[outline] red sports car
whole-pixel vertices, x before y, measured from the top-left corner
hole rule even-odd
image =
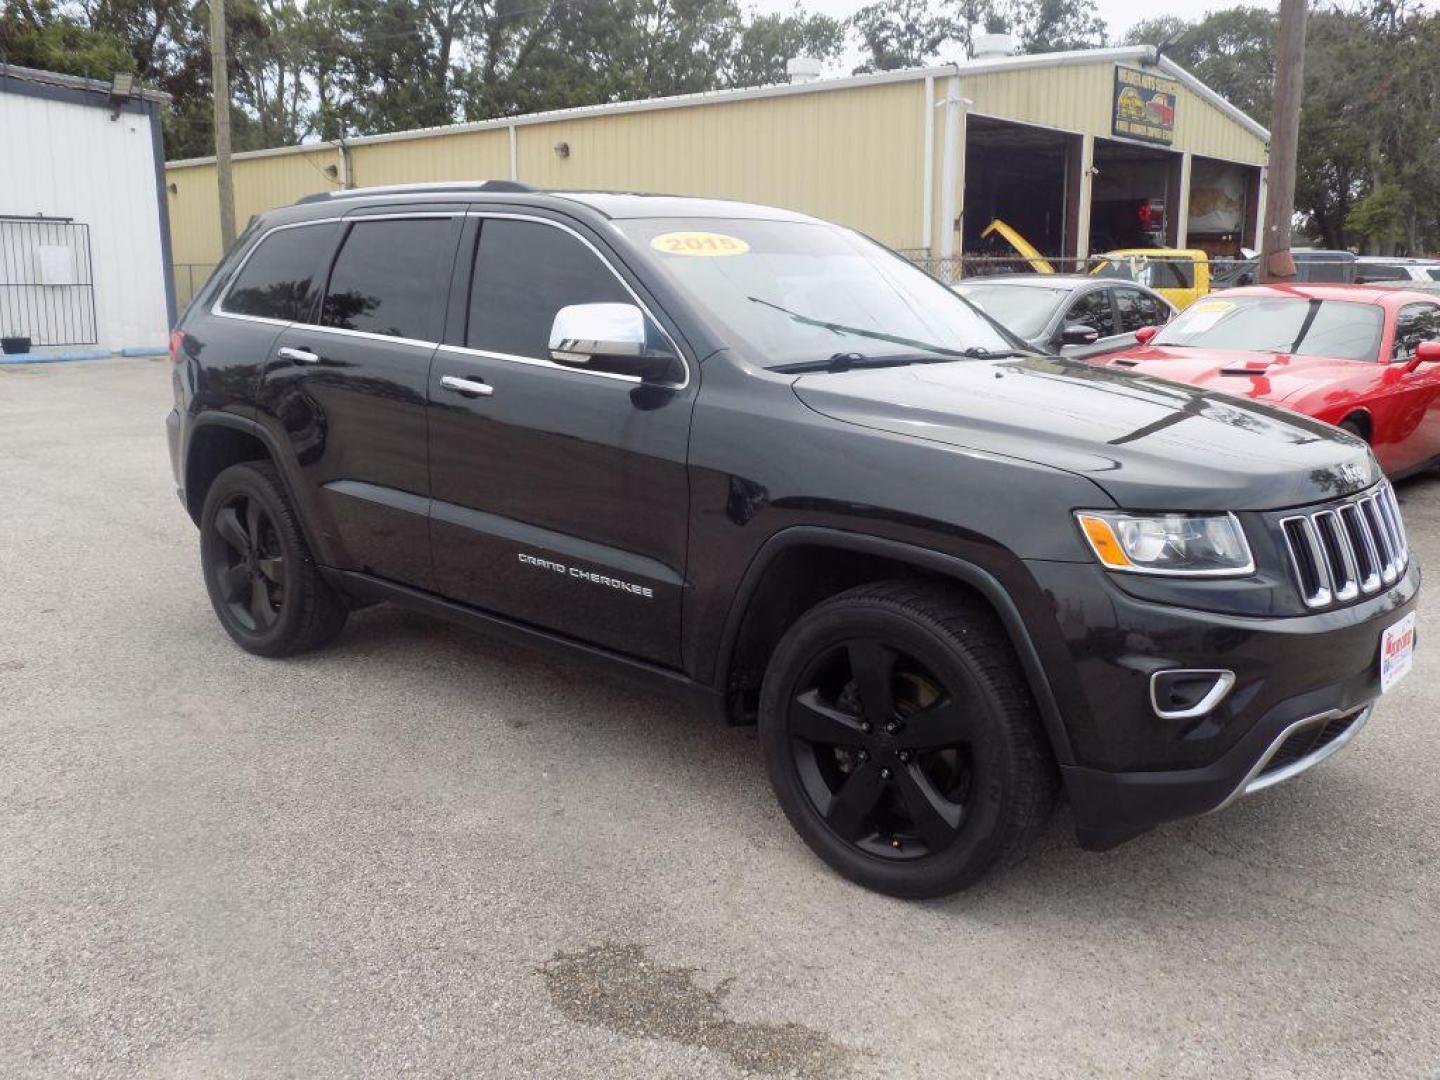
[[[1215,293],[1196,302],[1166,326],[1142,329],[1133,348],[1095,358],[1092,362],[1222,391],[1284,407],[1345,428],[1370,443],[1383,469],[1392,476],[1413,472],[1440,460],[1440,297],[1418,292],[1338,285],[1250,286]]]

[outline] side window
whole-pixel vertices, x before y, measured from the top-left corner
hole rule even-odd
[[[357,222],[349,230],[332,269],[322,311],[322,326],[437,342],[454,249],[454,222],[448,218],[416,218]]]
[[[1102,338],[1120,333],[1116,327],[1108,289],[1094,289],[1074,301],[1064,319],[1065,324],[1077,323],[1096,329]]]
[[[1136,289],[1117,288],[1114,293],[1119,319],[1119,333],[1131,333],[1145,326],[1160,325],[1167,321],[1168,311],[1151,295]]]
[[[222,301],[221,310],[227,313],[290,321],[303,321],[311,316],[323,260],[329,253],[329,242],[334,228],[328,224],[278,229],[263,237],[246,261]]]
[[[1440,338],[1440,307],[1428,304],[1412,304],[1401,308],[1397,316],[1395,338],[1391,359],[1407,359],[1413,356],[1419,343]]]
[[[608,302],[633,303],[632,297],[595,253],[569,233],[549,225],[497,218],[483,220],[476,252],[465,344],[470,348],[532,358],[549,359],[549,333],[557,310],[573,304]]]

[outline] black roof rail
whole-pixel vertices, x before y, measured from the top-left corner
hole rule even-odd
[[[304,196],[297,200],[296,205],[389,194],[459,193],[473,192],[479,193],[535,192],[543,189],[529,183],[512,180],[482,180],[478,181],[445,181],[408,183],[326,191]]]

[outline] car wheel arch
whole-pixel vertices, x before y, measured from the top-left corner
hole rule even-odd
[[[726,617],[717,659],[716,684],[724,696],[726,713],[732,723],[750,723],[744,695],[759,687],[747,685],[762,676],[770,649],[792,622],[812,606],[855,585],[895,576],[922,577],[976,594],[993,611],[1009,638],[1032,691],[1057,763],[1070,764],[1075,760],[1054,691],[1034,641],[1012,596],[992,572],[967,559],[900,541],[819,526],[793,526],[771,536],[757,552],[740,583]],[[777,596],[763,587],[767,581],[785,580],[785,569],[798,563],[806,564],[810,578],[788,581],[791,594]],[[840,569],[826,580],[826,563],[815,555],[827,555],[839,561]]]
[[[313,501],[304,497],[303,487],[294,482],[289,461],[271,432],[255,420],[220,411],[199,412],[193,419],[191,431],[186,441],[184,466],[186,510],[197,524],[210,485],[224,468],[246,461],[266,460],[274,465],[287,494],[297,509],[299,523],[306,540],[318,561],[325,565],[330,562],[328,548],[319,542],[320,537],[316,532]]]

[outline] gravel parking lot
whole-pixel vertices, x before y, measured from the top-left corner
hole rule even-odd
[[[520,650],[384,606],[357,614],[334,649],[295,661],[259,661],[234,648],[212,615],[199,574],[196,533],[174,496],[161,425],[171,397],[164,359],[0,369],[0,1074],[156,1076],[726,1076],[1195,1075],[1440,1077],[1440,657],[1434,604],[1422,611],[1418,665],[1347,752],[1301,778],[1217,815],[1163,829],[1103,855],[1078,851],[1064,811],[1028,859],[970,894],[916,905],[869,894],[831,875],[794,836],[768,791],[753,732],[724,728],[672,704]],[[1425,566],[1440,565],[1440,478],[1400,487],[1413,547]]]

